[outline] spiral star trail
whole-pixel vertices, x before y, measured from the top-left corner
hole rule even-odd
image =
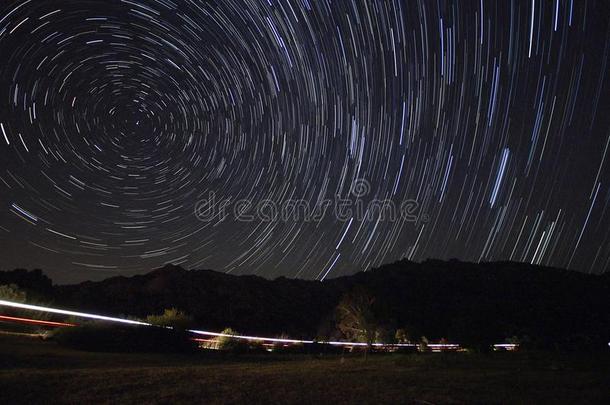
[[[473,261],[510,260],[602,273],[610,267],[610,96],[608,59],[610,51],[610,8],[606,1],[470,1],[190,0],[42,1],[4,1],[0,7],[0,236],[2,268],[40,267],[61,282],[138,273],[173,262],[187,268],[209,268],[231,273],[325,279],[368,269],[397,259],[456,258]],[[416,220],[386,220],[379,212],[345,218],[327,215],[316,221],[280,218],[246,221],[228,215],[201,222],[194,213],[196,205],[214,193],[216,209],[221,203],[299,200],[317,208],[322,200],[416,201]],[[365,189],[354,197],[354,185],[364,180]]]

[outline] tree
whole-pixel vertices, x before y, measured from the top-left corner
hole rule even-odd
[[[219,350],[225,351],[237,354],[238,353],[244,353],[252,350],[256,350],[260,349],[260,344],[255,342],[250,342],[244,339],[235,338],[234,336],[239,335],[239,333],[230,328],[225,328],[221,333],[226,336],[220,336],[216,338],[217,346]]]
[[[370,293],[361,287],[357,287],[342,298],[336,309],[338,322],[337,327],[346,338],[353,341],[366,343],[370,346],[375,340],[378,324],[374,311],[373,306],[375,299]]]
[[[375,343],[390,344],[396,343],[395,337],[395,333],[390,327],[386,326],[378,326],[375,332]]]
[[[406,329],[402,328],[401,328],[396,331],[395,335],[395,339],[397,343],[401,344],[405,344],[410,342],[410,337]]]
[[[179,329],[187,329],[191,326],[193,321],[192,317],[181,311],[175,308],[165,309],[163,314],[157,315],[149,315],[146,319],[147,322],[155,325],[174,328]]]
[[[421,352],[426,353],[430,351],[429,342],[429,340],[424,336],[422,336],[420,341],[418,345],[418,350]]]

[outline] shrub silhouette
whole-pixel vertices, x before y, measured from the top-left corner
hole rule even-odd
[[[61,345],[79,350],[99,352],[158,352],[162,353],[181,352],[192,352],[197,349],[197,345],[187,332],[158,327],[134,326],[128,325],[120,326],[97,323],[90,323],[79,326],[57,329],[51,337]]]
[[[170,327],[183,330],[188,328],[192,326],[193,322],[193,318],[184,312],[179,310],[175,308],[165,309],[163,313],[159,315],[150,315],[146,318],[146,322],[159,326]]]

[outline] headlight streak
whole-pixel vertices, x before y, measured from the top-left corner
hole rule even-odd
[[[152,324],[144,322],[119,318],[80,312],[47,307],[14,302],[2,300],[0,300],[0,306],[4,306],[21,309],[44,312],[91,319],[135,325],[152,326]]]

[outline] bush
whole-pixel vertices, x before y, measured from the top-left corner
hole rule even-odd
[[[239,335],[239,333],[229,328],[225,328],[222,333],[231,336],[220,336],[216,338],[217,348],[220,350],[236,354],[263,352],[267,352],[261,341],[253,341],[231,337],[232,336]]]
[[[57,329],[50,337],[61,345],[80,350],[100,352],[157,352],[161,353],[180,352],[192,352],[197,349],[197,345],[187,332],[157,327],[150,327],[133,325],[117,326],[98,323],[92,323],[79,326]]]
[[[218,349],[234,353],[243,353],[249,351],[249,343],[247,340],[230,337],[239,334],[230,328],[225,328],[222,333],[230,336],[220,336],[216,338],[217,344]]]
[[[0,299],[15,302],[21,303],[25,303],[27,299],[26,293],[20,289],[17,285],[13,284],[7,285],[0,285]]]
[[[28,293],[15,284],[4,284],[0,286],[0,300],[10,301],[12,302],[24,304],[26,303],[35,305],[39,304],[38,300],[32,299],[31,294]],[[26,318],[31,318],[41,320],[46,320],[50,319],[49,313],[8,307],[2,307],[2,315]]]
[[[150,323],[154,325],[163,326],[168,326],[179,329],[187,329],[192,326],[193,321],[192,317],[181,311],[175,308],[165,309],[163,314],[157,315],[150,315],[146,318],[146,322]]]

